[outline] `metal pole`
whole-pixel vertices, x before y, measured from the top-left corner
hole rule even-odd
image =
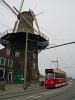
[[[57,61],[50,61],[53,62],[57,62],[57,70],[58,68],[58,59],[57,57]]]
[[[58,60],[57,62],[57,70],[58,68]]]
[[[57,62],[57,70],[58,68],[58,58],[56,56]]]
[[[26,78],[27,66],[27,48],[28,42],[27,44],[28,40],[28,30],[26,33],[26,40],[25,53],[25,60],[24,73],[24,83],[23,88],[25,91],[26,87]]]

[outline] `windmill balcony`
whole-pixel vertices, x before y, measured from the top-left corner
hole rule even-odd
[[[28,30],[28,33],[39,35],[43,38],[47,40],[48,42],[49,40],[49,38],[44,34],[42,32],[38,33],[34,30],[34,34],[33,31],[33,29],[29,29],[27,30],[23,28],[19,29],[19,32],[27,32]],[[1,38],[7,34],[12,33],[13,33],[13,29],[9,29],[0,34],[0,38]],[[16,30],[15,34],[17,32]]]

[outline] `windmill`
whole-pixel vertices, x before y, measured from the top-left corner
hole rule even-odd
[[[17,71],[22,71],[22,73],[24,72],[24,68],[25,56],[26,54],[27,56],[27,73],[28,74],[25,74],[29,76],[26,76],[28,80],[29,81],[36,80],[37,82],[38,78],[38,54],[41,50],[45,49],[48,45],[49,44],[44,45],[40,44],[39,45],[37,44],[43,42],[47,42],[48,41],[49,43],[49,39],[42,33],[40,31],[39,26],[37,21],[36,16],[32,10],[21,12],[22,7],[24,2],[24,0],[21,0],[20,9],[21,10],[17,10],[16,7],[14,7],[15,11],[4,1],[6,0],[2,0],[3,3],[16,15],[18,19],[17,20],[15,23],[12,33],[8,33],[6,34],[2,37],[1,38],[1,39],[5,39],[9,41],[9,42],[8,46],[7,44],[4,45],[6,49],[10,47],[11,50],[13,55],[11,58],[12,58],[11,60],[13,59],[14,65],[14,67],[12,67],[12,71],[14,74],[13,79],[15,79],[16,75],[19,72]],[[38,30],[38,32],[33,26],[33,21],[35,21],[36,26]],[[7,67],[6,70],[8,69],[8,75],[10,70],[11,70],[10,67],[5,66]],[[26,43],[27,45],[27,51],[25,55],[26,46]],[[26,38],[27,36],[27,30],[28,32],[28,38]],[[18,55],[18,58],[20,59],[17,59],[16,55]],[[23,74],[21,75],[23,76]],[[18,81],[20,81],[19,79]],[[27,39],[27,42],[26,41]],[[14,57],[14,60],[13,58]],[[16,79],[17,81],[17,78]]]

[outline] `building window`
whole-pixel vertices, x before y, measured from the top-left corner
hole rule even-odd
[[[0,59],[0,63],[1,65],[5,65],[6,58],[1,57]]]
[[[19,57],[19,52],[15,52],[15,57]]]
[[[33,63],[33,67],[35,70],[35,63]]]
[[[33,52],[33,59],[35,59],[35,54]]]
[[[7,49],[6,54],[9,55],[10,55],[10,51],[11,50]]]
[[[13,60],[10,60],[9,58],[8,63],[8,67],[12,67],[13,65]]]

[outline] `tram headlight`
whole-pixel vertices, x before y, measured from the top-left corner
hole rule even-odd
[[[50,82],[53,83],[54,83],[52,79]]]

